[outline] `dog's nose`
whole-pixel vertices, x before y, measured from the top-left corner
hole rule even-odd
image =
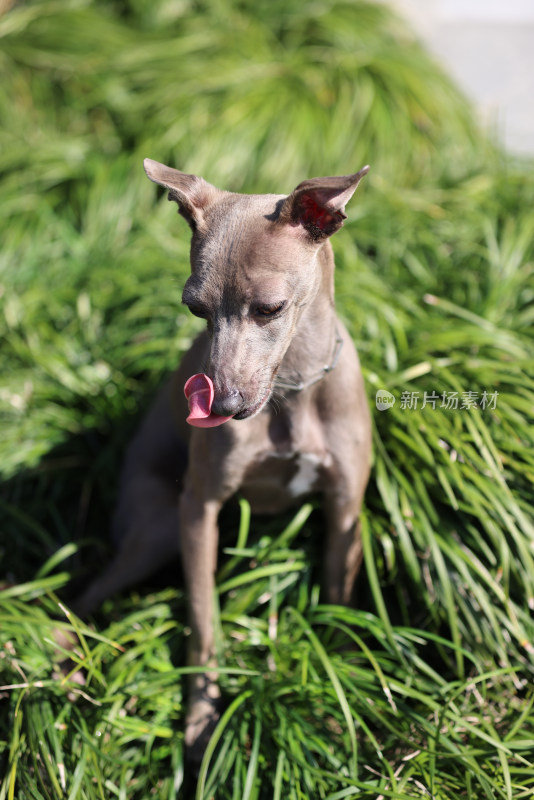
[[[222,416],[232,416],[237,413],[241,407],[243,400],[241,393],[237,389],[232,389],[220,393],[216,393],[211,409],[213,413]]]

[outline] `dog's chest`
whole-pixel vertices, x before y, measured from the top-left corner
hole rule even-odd
[[[320,490],[325,469],[329,466],[330,459],[327,455],[310,452],[278,452],[274,451],[264,455],[252,464],[245,475],[241,490],[242,495],[250,502],[253,511],[257,513],[276,513],[289,507],[299,499]]]

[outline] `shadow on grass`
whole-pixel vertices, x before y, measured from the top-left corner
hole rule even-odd
[[[77,435],[68,436],[61,444],[50,450],[37,467],[22,470],[0,485],[0,541],[3,551],[2,578],[12,583],[21,583],[32,579],[45,561],[63,546],[72,543],[79,545],[79,553],[69,564],[75,583],[94,570],[109,553],[111,547],[108,534],[110,517],[115,500],[122,455],[150,399],[146,397],[142,403],[143,411],[123,416],[120,420],[103,420],[99,429],[88,429]]]

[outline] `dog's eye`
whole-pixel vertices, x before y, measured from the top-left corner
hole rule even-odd
[[[201,307],[192,305],[188,305],[189,310],[194,316],[205,319],[209,316],[206,310]]]
[[[273,317],[283,309],[285,305],[285,302],[280,303],[259,305],[255,307],[255,315],[263,318]]]

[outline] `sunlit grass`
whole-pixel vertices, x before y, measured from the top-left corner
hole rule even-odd
[[[0,800],[11,798],[319,798],[531,798],[534,757],[533,665],[534,651],[533,409],[534,181],[530,164],[512,164],[479,133],[463,100],[385,7],[361,2],[183,2],[23,2],[0,18],[0,171],[2,177],[0,279],[0,457],[5,480],[0,497],[2,577],[0,600]],[[246,505],[223,518],[217,641],[226,708],[195,785],[185,773],[183,753],[185,608],[179,564],[148,586],[106,603],[91,627],[69,615],[67,586],[84,581],[103,561],[121,454],[143,408],[167,370],[172,369],[199,327],[179,303],[188,271],[188,228],[142,173],[142,156],[154,157],[234,190],[288,192],[305,176],[351,173],[368,161],[373,169],[348,208],[346,228],[335,237],[338,306],[358,345],[374,416],[374,465],[363,518],[365,561],[356,611],[321,605],[317,587],[322,517],[306,505],[292,518],[250,522]],[[497,394],[495,408],[446,408],[441,397],[485,392]],[[79,639],[67,677],[59,670],[58,629],[75,631]],[[395,395],[394,408],[376,411],[374,394],[382,388]],[[403,407],[402,395],[418,394],[418,408]],[[439,400],[421,409],[425,392]]]

